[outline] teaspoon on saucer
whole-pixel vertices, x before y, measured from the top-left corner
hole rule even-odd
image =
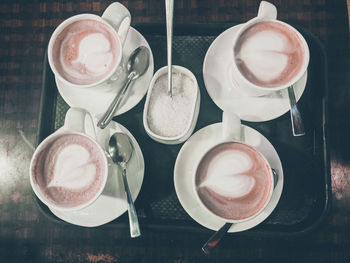
[[[225,223],[219,230],[214,233],[202,247],[202,251],[207,255],[209,255],[211,250],[212,249],[216,246],[225,234],[226,234],[233,224],[234,223]],[[272,170],[274,181],[274,186],[275,188],[278,180],[278,176],[276,170],[272,168]]]
[[[302,118],[299,110],[297,104],[294,91],[293,86],[289,86],[288,89],[288,95],[291,109],[290,107],[291,120],[293,133],[294,136],[300,136],[305,135],[305,132]]]
[[[116,96],[101,119],[99,121],[97,125],[99,128],[103,129],[109,124],[123,99],[127,90],[131,83],[133,81],[142,76],[146,71],[148,69],[150,56],[150,52],[146,46],[140,46],[133,51],[128,60],[127,65],[127,74],[128,74],[126,83],[124,85],[121,90]]]
[[[127,135],[123,133],[117,132],[111,136],[109,141],[108,148],[108,152],[113,162],[117,164],[121,167],[123,171],[122,173],[124,186],[127,199],[128,210],[130,229],[130,234],[132,238],[137,237],[141,235],[139,225],[138,219],[135,207],[132,198],[128,184],[126,174],[126,168],[127,164],[131,157],[133,151],[133,147]]]
[[[225,223],[219,230],[214,233],[202,247],[202,251],[206,254],[209,255],[212,248],[213,248],[217,245],[224,235],[225,235],[232,225],[232,223]]]

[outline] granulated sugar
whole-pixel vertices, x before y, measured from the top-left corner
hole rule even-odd
[[[162,75],[155,81],[149,101],[147,117],[148,126],[152,132],[158,135],[166,137],[173,137],[181,135],[185,131],[192,119],[194,105],[196,101],[196,85],[190,77],[180,72],[173,70],[172,87],[172,98],[168,93],[168,85],[167,74]]]

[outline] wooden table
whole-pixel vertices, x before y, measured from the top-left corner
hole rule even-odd
[[[312,233],[293,239],[246,236],[230,237],[228,242],[221,242],[210,258],[204,256],[199,249],[208,236],[200,234],[196,235],[184,232],[151,231],[146,229],[141,238],[133,240],[128,237],[128,229],[66,227],[51,222],[38,210],[33,199],[28,174],[29,164],[32,154],[31,144],[35,144],[38,122],[43,63],[43,57],[50,35],[58,24],[65,19],[75,14],[87,12],[101,15],[111,1],[29,1],[7,0],[0,3],[0,202],[0,262],[185,262],[350,262],[350,127],[349,122],[350,102],[350,55],[348,14],[346,1],[316,0],[271,1],[277,6],[279,19],[301,26],[318,36],[325,45],[329,64],[329,93],[331,170],[332,186],[332,211],[322,226]],[[175,23],[218,23],[243,22],[255,16],[260,1],[248,0],[220,0],[192,1],[177,0],[175,6]],[[164,1],[154,0],[144,1],[121,1],[130,11],[133,23],[165,22]]]

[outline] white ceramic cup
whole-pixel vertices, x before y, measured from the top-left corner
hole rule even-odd
[[[117,80],[122,76],[121,72],[123,71],[122,66],[123,45],[124,45],[130,26],[131,18],[130,13],[127,8],[120,3],[115,2],[108,6],[101,17],[93,14],[83,14],[72,16],[61,23],[54,31],[50,39],[48,47],[48,58],[50,66],[56,78],[60,80],[64,84],[70,87],[77,88],[93,88],[99,91],[102,90],[111,89],[110,85],[105,85]],[[113,69],[106,76],[91,84],[79,84],[73,83],[65,79],[58,71],[55,66],[52,50],[58,35],[69,25],[76,21],[87,20],[85,19],[95,20],[103,24],[112,30],[116,34],[113,34],[117,43],[119,43],[120,48],[117,56],[117,60],[113,66]]]
[[[270,200],[273,193],[274,187],[274,177],[273,172],[269,163],[262,153],[261,153],[254,147],[243,142],[241,135],[241,122],[238,116],[232,112],[224,111],[222,119],[222,138],[218,139],[217,143],[202,155],[195,167],[192,177],[193,184],[192,190],[196,199],[198,204],[200,205],[201,209],[205,210],[215,218],[219,221],[233,223],[237,223],[247,221],[253,218],[262,212],[268,204]],[[246,145],[255,150],[256,154],[259,154],[263,159],[269,171],[269,183],[270,181],[269,190],[269,194],[263,206],[253,215],[249,217],[243,219],[235,220],[225,218],[218,215],[206,207],[206,206],[201,200],[199,196],[196,184],[196,175],[200,164],[205,156],[211,151],[222,144],[229,143],[237,142],[244,145]]]
[[[254,18],[243,24],[239,29],[235,36],[234,36],[232,48],[233,52],[233,58],[232,69],[229,70],[229,77],[232,81],[234,86],[242,92],[250,96],[262,96],[267,94],[285,89],[292,85],[302,78],[307,69],[309,62],[309,49],[307,43],[303,37],[296,29],[284,22],[277,20],[277,9],[273,4],[263,1],[260,4],[257,17]],[[240,37],[248,28],[257,23],[265,22],[268,21],[281,24],[295,32],[299,38],[303,48],[304,52],[304,58],[302,66],[298,73],[288,82],[280,86],[271,88],[272,87],[265,87],[257,85],[249,81],[245,77],[240,71],[237,66],[235,62],[235,48],[234,48]]]
[[[67,113],[65,117],[65,122],[63,127],[50,135],[38,145],[32,157],[30,165],[30,182],[33,190],[36,195],[42,202],[48,206],[57,210],[66,211],[73,211],[85,208],[91,204],[99,197],[103,190],[107,180],[108,174],[108,161],[105,152],[97,142],[96,133],[94,128],[94,124],[91,116],[88,112],[82,109],[78,108],[70,108]],[[103,179],[100,187],[94,196],[82,204],[77,206],[67,207],[60,206],[54,203],[49,199],[44,194],[35,178],[34,169],[37,159],[38,155],[52,142],[64,135],[74,135],[77,134],[86,137],[93,143],[94,143],[98,152],[97,154],[101,156],[103,160],[103,168],[104,170]]]

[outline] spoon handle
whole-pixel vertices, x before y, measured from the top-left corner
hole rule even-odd
[[[293,88],[293,86],[289,86],[288,89],[289,100],[291,109],[290,110],[292,126],[293,134],[295,136],[300,136],[305,135],[305,132],[303,122],[301,115],[297,106],[297,104],[294,91]]]
[[[132,238],[137,237],[141,235],[139,225],[138,219],[136,211],[131,195],[127,180],[126,175],[126,170],[124,167],[123,172],[123,180],[126,194],[128,207],[128,212],[130,228],[130,234]]]
[[[232,223],[225,223],[220,229],[213,234],[203,246],[202,249],[203,252],[208,255],[210,254],[211,249],[215,247],[226,233],[230,228],[232,225]]]
[[[133,79],[133,75],[132,77],[131,73],[128,77],[127,81],[119,93],[118,92],[114,99],[111,103],[104,115],[99,121],[97,125],[99,128],[104,129],[109,123],[112,119],[121,102],[122,101],[127,90],[130,84]]]
[[[168,72],[168,92],[171,97],[172,95],[172,48],[173,28],[173,18],[174,0],[165,0],[166,12],[166,20],[167,40],[167,52]]]

